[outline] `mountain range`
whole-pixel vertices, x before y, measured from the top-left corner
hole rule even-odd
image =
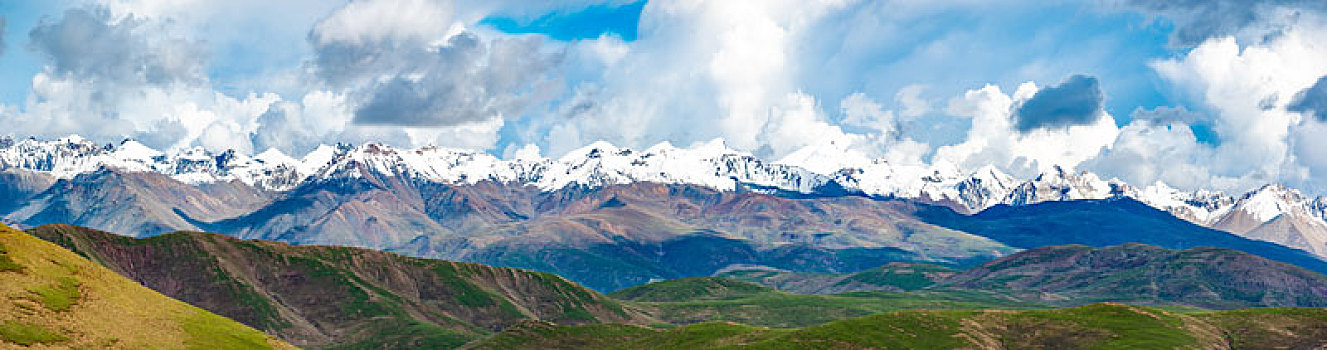
[[[105,146],[74,136],[50,141],[0,139],[0,209],[5,221],[21,225],[75,224],[144,238],[184,229],[293,243],[356,246],[420,256],[521,267],[556,273],[605,292],[658,279],[709,275],[731,266],[747,264],[818,273],[850,273],[892,262],[923,262],[965,268],[1024,249],[1050,244],[1116,244],[1139,242],[1184,249],[1209,241],[1317,270],[1319,261],[1240,238],[1267,241],[1323,257],[1327,252],[1327,201],[1274,183],[1238,196],[1203,190],[1185,193],[1158,182],[1143,188],[1057,167],[1028,179],[1017,179],[989,166],[969,172],[947,164],[926,166],[805,156],[771,162],[726,146],[721,139],[683,149],[664,142],[639,152],[598,142],[555,159],[522,156],[504,160],[482,152],[433,147],[406,150],[379,144],[322,146],[298,159],[272,149],[251,157],[234,151],[214,153],[198,148],[161,152],[133,140]],[[1167,216],[1131,208],[1102,212],[1097,219],[1111,224],[1144,217],[1161,227],[1195,235],[1148,241],[1131,226],[1095,236],[1116,238],[1098,242],[1084,232],[1082,240],[1018,241],[1016,225],[978,225],[973,223],[1016,208],[1036,208],[1045,203],[1064,203],[1073,208],[1121,207],[1134,200]],[[1073,227],[1080,216],[1022,223],[1025,227]],[[1043,215],[1049,211],[1034,209],[1019,216]]]

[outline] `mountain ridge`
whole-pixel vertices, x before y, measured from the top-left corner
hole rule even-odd
[[[27,140],[0,142],[0,168],[8,172],[31,171],[28,176],[7,176],[19,185],[0,189],[0,196],[11,197],[21,208],[9,208],[6,219],[24,224],[31,214],[24,214],[22,204],[61,184],[111,168],[118,173],[156,173],[193,187],[226,187],[218,192],[259,200],[279,200],[308,186],[359,179],[464,186],[490,182],[530,187],[544,192],[648,182],[702,186],[721,191],[747,191],[795,197],[862,195],[880,198],[899,198],[946,206],[969,215],[1000,205],[1029,205],[1043,202],[1130,197],[1196,224],[1301,249],[1327,259],[1327,197],[1311,198],[1294,189],[1272,183],[1237,196],[1210,191],[1180,191],[1159,182],[1140,188],[1116,179],[1104,180],[1094,174],[1054,166],[1029,179],[1021,180],[988,166],[969,172],[943,162],[931,165],[894,164],[880,160],[846,162],[853,165],[828,174],[813,172],[788,161],[768,162],[716,140],[681,149],[665,142],[639,152],[598,141],[555,159],[528,156],[504,160],[482,152],[436,147],[401,149],[381,144],[321,146],[298,160],[273,149],[252,157],[230,151],[215,154],[197,147],[168,153],[153,150],[133,140],[102,146],[75,136],[49,141]],[[173,217],[169,229],[206,229]],[[437,231],[437,227],[416,223],[411,231]],[[128,227],[100,227],[118,232],[145,232]],[[215,217],[190,215],[181,219],[212,221]],[[39,220],[25,223],[30,226],[53,222]],[[420,207],[403,202],[390,205]]]

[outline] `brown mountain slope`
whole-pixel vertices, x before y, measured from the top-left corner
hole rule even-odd
[[[1327,225],[1317,219],[1301,213],[1292,213],[1279,216],[1248,231],[1238,233],[1249,238],[1272,242],[1307,251],[1321,257],[1327,257]]]
[[[268,201],[270,195],[248,186],[234,182],[213,184],[202,187],[195,187],[158,173],[120,171],[108,168],[69,179],[59,180],[7,215],[9,220],[31,226],[47,224],[73,224],[144,236],[148,236],[185,229],[198,229],[191,220],[216,220],[250,212]]]
[[[923,261],[947,264],[963,264],[991,259],[1016,251],[1000,242],[925,223],[911,216],[911,204],[856,197],[818,198],[789,198],[750,192],[724,192],[697,186],[650,183],[633,183],[598,188],[570,187],[548,193],[529,186],[483,182],[472,185],[454,185],[412,180],[405,176],[380,176],[370,172],[358,177],[328,179],[306,184],[259,210],[245,215],[202,225],[203,230],[244,238],[262,238],[298,244],[329,244],[359,246],[418,256],[524,268],[555,273],[601,291],[611,291],[657,279],[708,275],[731,264],[767,265],[785,269],[806,269],[802,272],[854,272],[892,261]],[[725,260],[708,259],[721,252]],[[693,253],[713,248],[715,254]]]
[[[294,348],[288,344],[236,322],[162,295],[58,246],[0,224],[0,295],[6,296],[0,303],[0,348],[34,347],[39,348],[135,349],[229,349]]]
[[[30,233],[69,248],[126,275],[155,290],[269,332],[301,346],[386,348],[451,347],[531,318],[567,324],[607,322],[643,323],[649,321],[636,311],[606,297],[554,275],[516,269],[422,259],[355,248],[315,246],[298,247],[267,241],[240,240],[220,235],[197,233],[174,233],[146,239],[135,239],[78,227],[55,225],[32,228]]]

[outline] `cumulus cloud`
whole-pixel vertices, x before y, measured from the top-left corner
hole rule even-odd
[[[1023,133],[1036,129],[1057,128],[1090,124],[1101,117],[1104,96],[1095,77],[1074,74],[1058,85],[1039,90],[1030,98],[1020,103],[1015,107],[1014,120],[1015,128]]]
[[[43,20],[28,32],[31,48],[47,58],[47,66],[32,79],[30,95],[22,109],[0,113],[0,120],[7,125],[24,125],[23,130],[11,130],[7,132],[51,137],[78,134],[100,141],[113,141],[127,137],[141,139],[153,147],[172,148],[202,145],[215,149],[234,148],[243,151],[251,150],[248,143],[242,141],[251,120],[279,98],[273,94],[251,94],[237,98],[213,91],[205,72],[208,56],[198,43],[170,32],[164,22],[127,15],[115,17],[106,7],[88,6],[69,9],[60,18]]]
[[[1295,94],[1287,107],[1289,111],[1302,113],[1314,116],[1324,121],[1327,121],[1327,75],[1318,79],[1312,86],[1301,91]]]
[[[1202,103],[1213,111],[1212,128],[1221,141],[1209,166],[1213,174],[1242,179],[1236,187],[1250,187],[1265,182],[1282,180],[1293,181],[1284,170],[1293,166],[1295,158],[1289,145],[1290,130],[1302,121],[1301,114],[1287,111],[1288,103],[1327,72],[1327,49],[1318,44],[1327,38],[1327,31],[1313,28],[1297,28],[1286,32],[1271,41],[1241,45],[1232,37],[1212,39],[1196,47],[1183,57],[1155,62],[1153,66],[1161,76],[1191,98]]]
[[[361,91],[365,100],[356,110],[354,122],[361,124],[411,126],[451,126],[486,120],[495,116],[517,116],[531,103],[531,99],[540,97],[538,89],[543,76],[555,63],[555,58],[539,54],[541,40],[535,37],[501,40],[484,43],[472,34],[462,33],[453,37],[446,46],[438,48],[436,53],[427,56],[432,60],[422,60],[405,75],[398,75],[388,80],[374,84]]]
[[[897,132],[896,119],[893,111],[885,110],[881,104],[862,93],[855,93],[843,99],[840,103],[840,111],[843,115],[842,124],[867,129],[887,137]]]
[[[1211,187],[1212,177],[1205,165],[1212,161],[1213,150],[1199,142],[1187,125],[1177,121],[1167,122],[1139,119],[1122,128],[1117,138],[1097,156],[1083,164],[1082,168],[1099,172],[1103,174],[1120,178],[1131,184],[1146,186],[1160,181],[1174,187],[1194,189]]]
[[[613,44],[617,39],[610,37],[580,42],[573,53],[593,60],[602,69],[577,69],[591,75],[568,77],[581,82],[572,88],[574,95],[562,104],[576,108],[559,108],[557,112],[575,112],[567,118],[552,118],[522,126],[520,133],[546,146],[547,154],[557,155],[589,142],[601,139],[628,146],[645,146],[661,140],[685,143],[723,137],[732,147],[753,151],[767,149],[775,157],[791,146],[769,144],[780,140],[762,135],[769,120],[783,117],[791,95],[804,95],[792,79],[792,58],[802,37],[815,22],[844,5],[841,1],[767,1],[752,3],[726,2],[653,1],[646,4],[641,14],[637,40],[626,45]],[[811,107],[821,114],[818,100]],[[581,49],[589,44],[601,47]]]
[[[1307,12],[1321,12],[1327,9],[1327,3],[1313,0],[1276,0],[1272,1],[1256,0],[1126,0],[1121,2],[1127,6],[1165,17],[1174,23],[1175,29],[1172,35],[1172,43],[1182,46],[1195,46],[1211,38],[1230,36],[1238,36],[1258,40],[1276,35],[1292,26],[1295,21]]]
[[[39,23],[29,34],[32,49],[47,58],[23,106],[0,106],[0,125],[24,125],[22,132],[51,137],[75,132],[101,141],[133,136],[158,148],[201,146],[256,151],[275,148],[298,155],[322,143],[379,141],[402,146],[437,145],[496,150],[509,157],[556,156],[599,139],[638,149],[666,139],[678,145],[724,137],[730,146],[789,163],[834,159],[882,158],[896,164],[950,163],[969,169],[992,164],[1023,177],[1055,165],[1088,169],[1143,184],[1159,180],[1184,188],[1214,186],[1235,190],[1275,180],[1306,186],[1321,182],[1327,170],[1322,134],[1327,128],[1327,50],[1316,43],[1327,42],[1317,3],[1283,0],[1273,2],[1160,0],[1105,0],[1162,17],[1176,24],[1174,53],[1123,79],[1117,70],[1156,52],[1138,48],[1130,35],[1085,33],[1080,26],[1035,26],[1037,35],[1015,43],[992,39],[1024,33],[999,29],[1051,14],[1037,5],[976,2],[852,1],[650,1],[644,5],[635,42],[612,36],[564,42],[533,35],[501,33],[480,23],[496,15],[522,22],[596,6],[597,1],[354,0],[346,2],[300,1],[103,0],[107,7],[79,7]],[[1103,108],[1106,94],[1118,105],[1120,89],[1151,83],[1155,71],[1169,106],[1134,109],[1123,128]],[[1210,126],[1218,142],[1198,142],[1189,125]],[[988,52],[993,63],[966,66],[970,52]],[[1081,19],[1102,28],[1119,22],[1080,13]],[[1084,50],[1058,50],[1064,37],[1083,44]],[[944,25],[964,16],[981,17],[969,26]],[[1006,16],[975,16],[997,7],[1016,14]],[[217,30],[244,19],[250,30]],[[842,163],[820,162],[815,171],[831,172]],[[256,18],[253,12],[276,5]]]
[[[331,86],[345,89],[353,100],[354,123],[365,125],[417,127],[449,127],[486,122],[495,117],[518,117],[528,106],[548,97],[550,89],[556,89],[547,76],[558,62],[558,55],[542,52],[545,46],[541,38],[535,36],[487,39],[464,29],[462,24],[452,22],[453,13],[450,2],[412,0],[368,0],[352,2],[318,23],[309,35],[314,46],[317,73]]]
[[[415,41],[427,42],[445,40],[451,27],[453,16],[451,1],[409,0],[358,0],[349,3],[315,25],[311,34],[311,40],[318,44],[345,43],[350,45],[361,46],[384,42]]]
[[[1099,154],[1102,148],[1109,147],[1119,133],[1114,120],[1109,114],[1101,113],[1091,123],[1065,124],[1057,127],[1023,130],[1016,125],[1015,106],[1040,95],[1045,99],[1044,89],[1038,89],[1033,83],[1024,83],[1011,95],[1007,95],[997,86],[989,85],[980,89],[967,91],[964,95],[951,100],[945,112],[955,115],[970,117],[972,124],[963,142],[937,148],[934,159],[944,161],[966,169],[974,169],[987,165],[994,165],[1005,169],[1014,175],[1029,176],[1055,166],[1073,168]]]
[[[131,17],[115,20],[105,8],[93,7],[68,9],[58,21],[44,21],[31,30],[29,38],[34,49],[50,58],[54,74],[76,76],[81,79],[113,84],[141,84],[164,85],[180,82],[185,83],[196,83],[206,79],[201,58],[207,55],[200,47],[189,41],[173,38],[152,38],[142,35],[146,23]]]

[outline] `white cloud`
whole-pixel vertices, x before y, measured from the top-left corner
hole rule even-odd
[[[1113,118],[1107,114],[1092,124],[1071,126],[1060,128],[1042,128],[1020,133],[1012,124],[1011,114],[1015,102],[1031,98],[1038,89],[1033,83],[1025,83],[1016,90],[1013,96],[1004,94],[997,86],[989,85],[979,90],[972,90],[950,101],[947,112],[954,115],[972,117],[972,125],[965,140],[957,144],[938,147],[934,160],[948,162],[965,169],[976,169],[987,164],[1004,168],[1014,174],[1026,176],[1057,166],[1073,168],[1097,155],[1105,147],[1109,147],[1119,131]]]
[[[884,110],[882,105],[861,93],[855,93],[842,100],[840,104],[840,110],[844,117],[841,122],[846,126],[854,126],[872,130],[886,137],[897,132],[896,121],[893,111]]]
[[[355,0],[337,10],[314,26],[311,36],[316,45],[326,45],[336,42],[341,42],[353,45],[365,45],[387,41],[410,41],[419,40],[427,43],[442,42],[456,32],[453,26],[453,10],[449,1],[416,0]]]
[[[1313,138],[1314,125],[1307,125],[1303,115],[1286,111],[1286,106],[1297,93],[1313,85],[1317,79],[1327,73],[1327,33],[1327,27],[1306,25],[1289,29],[1270,41],[1241,45],[1233,37],[1215,38],[1202,43],[1183,57],[1155,62],[1153,66],[1162,77],[1173,84],[1183,93],[1212,111],[1212,127],[1221,141],[1209,163],[1204,164],[1214,176],[1235,179],[1228,182],[1233,189],[1245,189],[1268,182],[1280,181],[1321,187],[1327,176],[1307,176],[1299,172],[1305,162],[1316,162],[1315,152],[1303,148],[1293,149],[1291,144],[1304,137]],[[1312,140],[1300,144],[1313,144]]]

